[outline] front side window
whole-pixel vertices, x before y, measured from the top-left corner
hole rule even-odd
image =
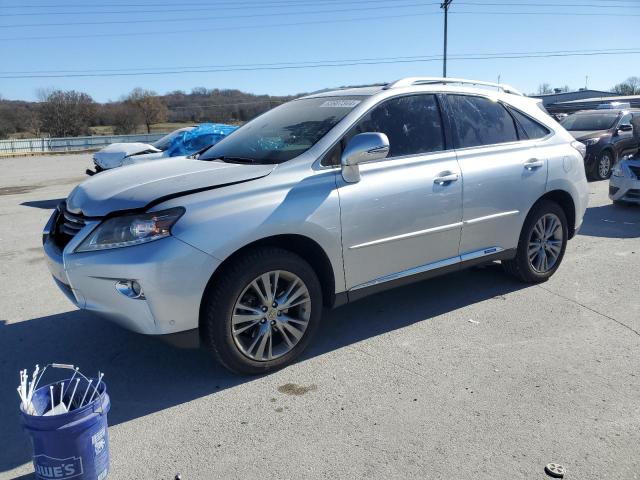
[[[510,109],[510,111],[524,135],[525,136],[521,135],[521,138],[530,139],[536,139],[543,138],[551,132],[547,128],[525,115],[514,109]]]
[[[484,97],[461,95],[448,95],[448,99],[451,106],[454,126],[458,142],[458,148],[464,148],[518,141],[518,137],[513,119],[505,107],[499,103]]]
[[[631,124],[632,118],[632,114],[629,113],[629,114],[624,115],[620,120],[618,124],[618,125]]]
[[[440,110],[435,95],[427,94],[420,94],[393,98],[385,101],[368,112],[343,138],[328,154],[322,163],[326,165],[339,165],[341,152],[351,138],[359,133],[375,132],[387,134],[390,146],[389,158],[440,151],[444,149],[444,140]]]
[[[301,155],[314,145],[363,100],[361,96],[338,96],[329,97],[305,98],[288,102],[265,113],[238,129],[203,153],[198,159],[203,160],[213,160],[220,159],[225,161],[243,163],[282,163]]]
[[[185,132],[195,129],[197,127],[186,127],[174,131],[162,137],[158,140],[151,144],[156,148],[162,151],[167,150],[171,145],[174,139],[181,135]]]

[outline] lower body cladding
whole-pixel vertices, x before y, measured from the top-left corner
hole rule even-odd
[[[618,177],[614,176],[610,178],[609,189],[609,198],[615,202],[623,202],[636,203],[640,204],[640,179],[625,177]]]
[[[203,293],[212,274],[219,265],[220,261],[174,237],[170,237],[140,245],[92,252],[75,253],[66,251],[61,252],[49,236],[44,238],[44,247],[48,266],[57,284],[77,307],[94,312],[130,330],[143,334],[164,335],[198,328],[200,305]]]

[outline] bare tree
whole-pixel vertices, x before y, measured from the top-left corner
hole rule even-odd
[[[50,136],[57,137],[74,136],[89,134],[89,126],[95,115],[97,107],[93,100],[88,94],[72,90],[68,91],[55,90],[48,95],[40,107],[40,120],[43,131],[47,132]]]
[[[114,129],[114,134],[120,135],[123,134],[130,134],[135,132],[141,116],[137,109],[131,104],[123,102],[114,106],[112,111],[113,119],[112,121]]]
[[[538,86],[538,94],[541,95],[553,93],[553,91],[549,83],[543,83]]]
[[[166,121],[168,113],[167,107],[157,95],[156,92],[149,90],[145,90],[141,88],[135,88],[127,97],[126,102],[135,107],[138,111],[147,129],[147,133],[151,133],[151,125],[155,123]]]
[[[640,77],[636,76],[633,76],[626,79],[625,81],[618,84],[613,87],[613,91],[621,95],[640,95]]]

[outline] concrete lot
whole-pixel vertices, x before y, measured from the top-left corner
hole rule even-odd
[[[54,207],[84,176],[88,155],[1,159],[0,186],[0,478],[31,478],[30,447],[19,426],[17,392],[18,370],[53,361],[77,364],[86,372],[104,371],[113,405],[109,416],[112,466],[111,479],[172,479],[179,471],[183,479],[252,478],[272,479],[323,478],[543,479],[544,464],[554,461],[565,465],[568,479],[640,479],[640,208],[614,207],[606,196],[607,182],[591,183],[591,203],[581,233],[569,244],[563,265],[551,281],[539,286],[525,286],[504,275],[498,266],[464,272],[388,292],[328,313],[316,342],[300,362],[277,373],[259,378],[236,377],[216,365],[205,352],[177,350],[151,338],[136,335],[74,308],[54,286],[42,258],[40,231]]]

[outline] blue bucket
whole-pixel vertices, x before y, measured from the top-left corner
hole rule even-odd
[[[32,401],[37,416],[28,414],[21,408],[21,413],[23,428],[30,437],[33,448],[33,462],[36,478],[46,480],[56,479],[99,480],[106,478],[109,470],[109,456],[107,414],[110,408],[110,402],[104,382],[99,385],[98,393],[91,403],[59,415],[41,416],[51,408],[50,386],[54,386],[54,401],[59,401],[61,384],[57,382],[37,389],[34,393]],[[88,387],[80,386],[74,397],[74,405],[78,405]],[[65,388],[63,400],[67,405],[72,392],[72,388]],[[87,400],[94,391],[93,384],[87,393]],[[65,387],[70,384],[65,380]]]

